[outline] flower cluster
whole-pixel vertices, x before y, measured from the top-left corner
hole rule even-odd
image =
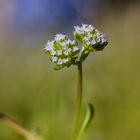
[[[56,34],[54,39],[52,41],[48,41],[46,46],[45,49],[49,56],[51,61],[55,64],[55,69],[60,69],[64,67],[68,67],[73,64],[77,64],[85,59],[91,51],[99,51],[104,49],[104,48],[108,43],[106,36],[106,35],[99,31],[91,25],[83,24],[80,26],[74,26],[75,31],[74,29],[73,33],[74,37],[84,45],[80,47],[79,48],[78,43],[76,40],[70,40],[68,36],[61,34]]]
[[[57,70],[62,68],[66,66],[67,67],[68,67],[72,64],[76,64],[77,62],[78,57],[77,53],[78,54],[80,50],[77,45],[79,44],[74,40],[69,39],[68,36],[61,34],[56,34],[55,38],[52,41],[48,41],[46,47],[45,46],[45,51],[49,54],[50,58],[50,59],[55,65],[55,69],[57,69]]]
[[[107,40],[106,35],[102,33],[92,26],[93,25],[82,24],[82,26],[74,26],[75,31],[74,29],[73,33],[76,39],[83,43],[85,48],[84,48],[85,50],[91,52],[89,51],[94,51],[103,50],[105,46],[106,46],[108,41]]]

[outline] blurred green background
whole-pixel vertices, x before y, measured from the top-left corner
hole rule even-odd
[[[73,28],[73,26],[82,23],[90,23],[107,34],[109,42],[108,46],[101,52],[91,53],[83,65],[84,79],[84,99],[83,108],[89,100],[90,102],[94,103],[96,110],[96,115],[86,134],[85,139],[90,140],[133,140],[140,140],[140,61],[140,5],[139,1],[133,0],[118,1],[114,0],[103,1],[99,0],[80,0],[64,0],[60,1],[42,0],[40,3],[39,0],[24,0],[0,0],[0,112],[3,112],[12,117],[25,127],[44,136],[46,140],[66,140],[70,138],[71,125],[73,121],[75,106],[77,74],[77,69],[74,65],[68,69],[66,68],[59,71],[54,71],[51,63],[46,55],[44,54],[43,49],[48,39],[51,39],[56,32],[69,34]],[[0,121],[0,140],[14,140],[25,139],[22,136],[7,126],[4,122]]]

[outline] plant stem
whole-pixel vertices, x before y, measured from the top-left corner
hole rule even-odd
[[[76,107],[76,111],[74,123],[73,132],[72,136],[72,140],[76,140],[77,136],[77,133],[79,126],[81,114],[82,104],[82,97],[83,83],[82,68],[82,62],[79,62],[78,67],[78,79],[77,88],[77,92]]]
[[[24,136],[29,140],[41,140],[38,135],[32,134],[30,131],[23,127],[12,119],[6,115],[0,112],[0,119],[1,119],[6,123],[12,128],[14,129],[19,133]]]

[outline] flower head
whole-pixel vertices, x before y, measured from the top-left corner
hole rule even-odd
[[[91,25],[85,24],[80,25],[82,26],[74,26],[74,29],[73,34],[76,39],[83,44],[80,48],[78,45],[78,42],[75,40],[71,40],[68,36],[61,34],[56,34],[53,40],[52,41],[48,41],[46,46],[45,49],[45,50],[49,56],[51,61],[55,64],[55,69],[60,69],[64,67],[68,67],[72,65],[73,64],[78,64],[78,63],[83,61],[88,55],[90,52],[95,51],[99,51],[104,49],[104,48],[108,43],[108,41],[105,34],[101,32]]]
[[[46,47],[45,46],[45,51],[47,52],[49,56],[51,61],[55,64],[55,69],[60,69],[64,67],[68,67],[72,64],[76,64],[77,62],[78,57],[77,54],[78,54],[80,50],[77,45],[79,44],[74,40],[69,39],[68,36],[61,34],[56,34],[54,40],[50,41],[48,41]]]
[[[76,39],[80,41],[82,43],[83,43],[86,50],[87,51],[94,51],[103,50],[105,46],[106,46],[108,42],[105,34],[104,34],[99,31],[94,27],[91,25],[83,24],[80,26],[74,26],[75,31],[74,29],[73,33]]]

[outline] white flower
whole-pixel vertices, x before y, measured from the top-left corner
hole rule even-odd
[[[67,56],[69,53],[66,51],[63,53]]]
[[[108,41],[105,34],[102,34],[101,38],[102,37],[101,39],[101,43],[104,43]]]
[[[92,34],[88,33],[87,37],[91,39],[92,38]]]
[[[93,25],[88,25],[89,30],[93,31],[95,28],[94,29]]]
[[[73,49],[74,52],[80,49],[76,46],[74,46]]]
[[[73,50],[71,48],[67,48],[64,52],[65,55],[69,55],[69,53]]]
[[[93,32],[94,28],[92,25],[84,24],[83,23],[81,27],[79,26],[74,26],[75,31],[79,34],[83,34],[86,33]]]
[[[67,45],[75,45],[76,43],[76,41],[74,40],[70,40],[69,38],[66,42]]]
[[[45,49],[47,51],[53,50],[54,49],[53,44],[54,46],[54,40],[50,41],[48,41],[46,46]]]
[[[86,35],[84,38],[85,41],[89,41],[89,39]]]
[[[57,61],[57,57],[53,57],[52,60],[52,62],[56,62]]]
[[[97,42],[103,44],[107,42],[108,42],[108,41],[105,34],[102,33],[96,29],[96,37],[97,35],[96,40]]]
[[[66,46],[66,42],[60,42],[61,46],[64,46],[62,47]]]
[[[91,42],[91,45],[95,45],[96,43],[97,42],[93,39]]]
[[[71,40],[71,45],[75,45],[76,43],[76,41],[74,39],[72,42]]]
[[[57,53],[58,57],[60,55],[62,55],[62,50],[58,50]]]
[[[71,40],[69,39],[65,42],[69,45],[71,42]]]
[[[70,48],[68,48],[67,51],[68,52],[70,53],[72,49]]]
[[[83,34],[85,32],[82,30],[83,29],[78,26],[74,26],[75,31],[79,34]]]
[[[65,38],[66,36],[62,34],[56,34],[55,39],[55,41],[59,41]]]
[[[62,63],[67,63],[69,60],[70,59],[66,58],[62,60],[64,62]]]
[[[82,24],[82,27],[85,32],[91,32],[95,29],[94,28],[92,25]]]
[[[89,45],[92,43],[89,41],[87,41],[86,44]]]
[[[100,43],[100,38],[98,36],[96,39],[97,44],[98,43]]]
[[[98,44],[98,46],[102,45],[102,47],[101,47],[102,49],[104,45],[107,44],[108,40],[107,41],[106,35],[99,31],[91,25],[85,24],[80,25],[82,26],[75,26],[74,29],[75,27],[75,32],[73,33],[78,33],[73,35],[81,42],[87,45],[88,47],[89,45],[89,49],[91,47],[95,48],[93,49],[96,50],[98,49],[93,47],[95,47],[96,47],[96,44]],[[100,47],[99,47],[98,51],[99,50],[101,50]],[[88,50],[92,50],[92,48],[90,49]],[[76,35],[78,34],[79,36]]]
[[[66,46],[63,47],[64,51],[65,51],[69,48]]]
[[[104,49],[108,42],[106,36],[106,35],[99,31],[91,25],[85,24],[80,25],[82,26],[74,26],[74,30],[75,29],[73,33],[74,37],[79,41],[82,46],[80,47],[78,46],[78,42],[74,40],[71,40],[68,36],[61,34],[56,34],[53,40],[52,41],[48,41],[46,46],[45,49],[50,58],[50,59],[55,65],[55,69],[58,70],[65,67],[69,67],[69,66],[74,64],[75,65],[79,63],[80,60],[81,62],[87,57],[90,52],[95,51],[99,51]]]
[[[60,58],[58,61],[58,63],[59,65],[63,64],[63,60]]]
[[[51,55],[53,55],[53,57],[56,53],[56,51],[55,50],[51,50]]]

